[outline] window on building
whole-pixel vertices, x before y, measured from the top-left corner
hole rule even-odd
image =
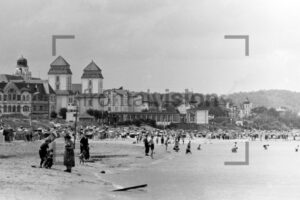
[[[88,85],[88,89],[89,93],[92,93],[93,84],[92,80],[89,80]]]
[[[16,110],[16,106],[14,106],[16,105],[12,106],[12,112],[14,112],[15,114]]]
[[[17,95],[17,101],[21,101],[21,95]]]
[[[25,101],[26,99],[25,95],[22,95],[22,101]]]
[[[17,107],[17,112],[20,113],[21,112],[21,108],[19,104]]]
[[[3,100],[4,98],[4,101],[7,101],[7,95],[5,93]]]
[[[30,96],[29,93],[26,97],[26,101],[30,101]]]
[[[12,95],[10,94],[8,94],[8,101],[11,101],[12,99]]]
[[[40,106],[39,109],[41,111],[43,111],[43,106]]]
[[[73,98],[71,96],[69,99],[69,103],[73,103]]]
[[[9,114],[11,111],[11,106],[9,104],[8,109]]]
[[[4,112],[5,114],[7,111],[7,106],[5,104],[3,108]]]
[[[2,101],[2,93],[0,96],[0,101]]]
[[[28,106],[24,106],[23,108],[23,112],[29,112],[29,107]]]
[[[60,77],[58,76],[56,76],[56,81],[55,86],[56,84],[56,90],[59,90],[60,88]]]
[[[68,90],[71,90],[72,88],[72,84],[71,77],[68,77],[67,80],[67,84]]]
[[[93,102],[91,98],[89,101],[89,106],[93,106]]]

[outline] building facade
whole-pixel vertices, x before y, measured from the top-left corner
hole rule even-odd
[[[27,59],[22,57],[17,60],[17,66],[14,75],[2,74],[0,76],[0,116],[11,115],[19,115],[35,117],[42,118],[49,118],[50,114],[56,106],[55,92],[46,80],[42,80],[38,78],[33,78],[27,64]]]
[[[187,110],[187,112],[186,119],[187,117],[187,123],[189,123],[200,124],[205,125],[209,123],[209,114],[208,110],[198,109],[191,109]]]
[[[74,94],[72,90],[72,72],[69,64],[63,57],[59,56],[50,64],[50,69],[48,73],[48,80],[50,85],[54,90],[56,94],[56,110],[54,110],[58,113],[59,112],[61,108],[67,108],[68,104],[73,103],[74,103]]]

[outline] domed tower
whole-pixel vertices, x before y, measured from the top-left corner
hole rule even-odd
[[[30,73],[29,68],[27,64],[27,59],[22,56],[20,56],[22,57],[17,60],[17,64],[15,74],[17,76],[22,76],[24,80],[28,80],[31,79],[31,71]]]

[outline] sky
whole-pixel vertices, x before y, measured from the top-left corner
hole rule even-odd
[[[12,0],[0,2],[0,73],[12,74],[15,70],[17,60],[21,55],[28,59],[28,64],[34,76],[46,79],[50,64],[58,55],[63,56],[71,66],[73,74],[73,83],[79,83],[84,68],[93,60],[102,70],[104,78],[104,89],[123,87],[133,91],[152,91],[162,92],[166,89],[179,92],[188,89],[195,92],[225,94],[243,91],[253,91],[265,89],[283,89],[300,92],[300,1],[282,0],[149,0]],[[244,41],[224,39],[224,35],[249,35],[249,56],[245,56]],[[52,57],[52,35],[75,35],[75,39],[59,40],[57,44],[57,55]]]

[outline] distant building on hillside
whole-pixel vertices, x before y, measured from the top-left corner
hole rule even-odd
[[[209,114],[208,110],[200,109],[189,109],[187,112],[187,123],[189,123],[200,124],[205,125],[209,123]]]
[[[240,116],[239,116],[241,119],[249,117],[251,115],[251,111],[253,107],[253,105],[249,100],[248,98],[242,103],[240,111]]]

